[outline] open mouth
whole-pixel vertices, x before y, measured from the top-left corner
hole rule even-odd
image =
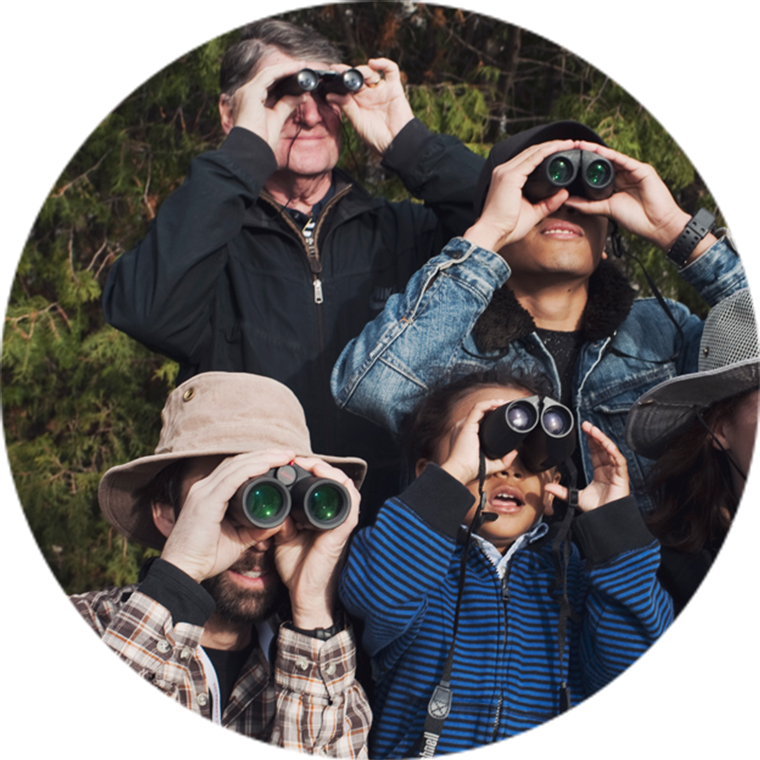
[[[521,493],[514,489],[504,489],[492,494],[489,498],[489,506],[492,512],[508,514],[519,511],[525,504],[524,500]]]
[[[539,234],[564,239],[566,239],[583,236],[583,230],[577,225],[561,220],[548,220],[543,226]]]

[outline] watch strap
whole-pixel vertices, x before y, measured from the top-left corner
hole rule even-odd
[[[326,628],[302,629],[297,627],[290,621],[283,623],[284,627],[297,633],[324,641],[328,640],[345,628],[345,621],[341,620]]]
[[[668,258],[681,269],[697,245],[715,226],[715,217],[702,207],[690,220],[667,254]]]

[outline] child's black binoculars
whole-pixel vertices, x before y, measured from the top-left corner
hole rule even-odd
[[[346,488],[336,481],[316,476],[293,463],[269,470],[265,475],[250,479],[240,486],[229,503],[227,515],[237,523],[264,529],[276,527],[282,523],[289,514],[301,525],[319,530],[329,530],[342,524],[348,516],[351,506],[350,496]]]
[[[556,153],[549,156],[530,174],[523,188],[523,195],[532,202],[541,201],[565,187],[571,195],[580,196],[593,200],[600,200],[610,197],[614,190],[614,182],[615,174],[613,166],[609,160],[593,152],[575,149]]]
[[[361,88],[364,82],[363,76],[359,70],[352,68],[343,72],[303,69],[276,82],[270,91],[270,97],[275,101],[286,95],[296,95],[317,90],[323,94],[329,92],[344,94],[356,92]]]
[[[479,432],[481,448],[486,458],[497,459],[516,449],[523,464],[530,472],[541,472],[561,464],[571,456],[575,448],[576,440],[574,417],[567,407],[547,397],[532,396],[512,401],[488,413],[481,422]]]

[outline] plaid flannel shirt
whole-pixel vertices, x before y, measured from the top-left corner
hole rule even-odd
[[[212,729],[212,703],[198,652],[202,627],[188,623],[174,624],[168,610],[133,587],[39,599],[18,606],[0,626],[0,758],[114,758],[120,760],[151,758],[205,758],[219,760],[227,756],[214,740]],[[274,673],[259,647],[253,649],[221,718],[225,735],[232,744],[251,749],[250,758],[274,759],[365,760],[371,715],[363,690],[354,680],[355,648],[351,632],[344,631],[324,642],[280,627]]]

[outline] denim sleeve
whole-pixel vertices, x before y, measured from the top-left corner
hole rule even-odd
[[[404,293],[391,295],[383,312],[363,329],[362,333],[347,344],[334,367],[331,378],[331,390],[338,405],[379,424],[398,437],[405,416],[413,410],[432,383],[441,379],[462,359],[462,345],[495,292],[508,278],[510,271],[504,259],[495,253],[478,247],[461,238],[455,238],[411,278]]]
[[[695,261],[681,271],[681,276],[694,287],[711,307],[740,290],[749,286],[745,271],[740,258],[728,234],[719,238],[717,242]]]

